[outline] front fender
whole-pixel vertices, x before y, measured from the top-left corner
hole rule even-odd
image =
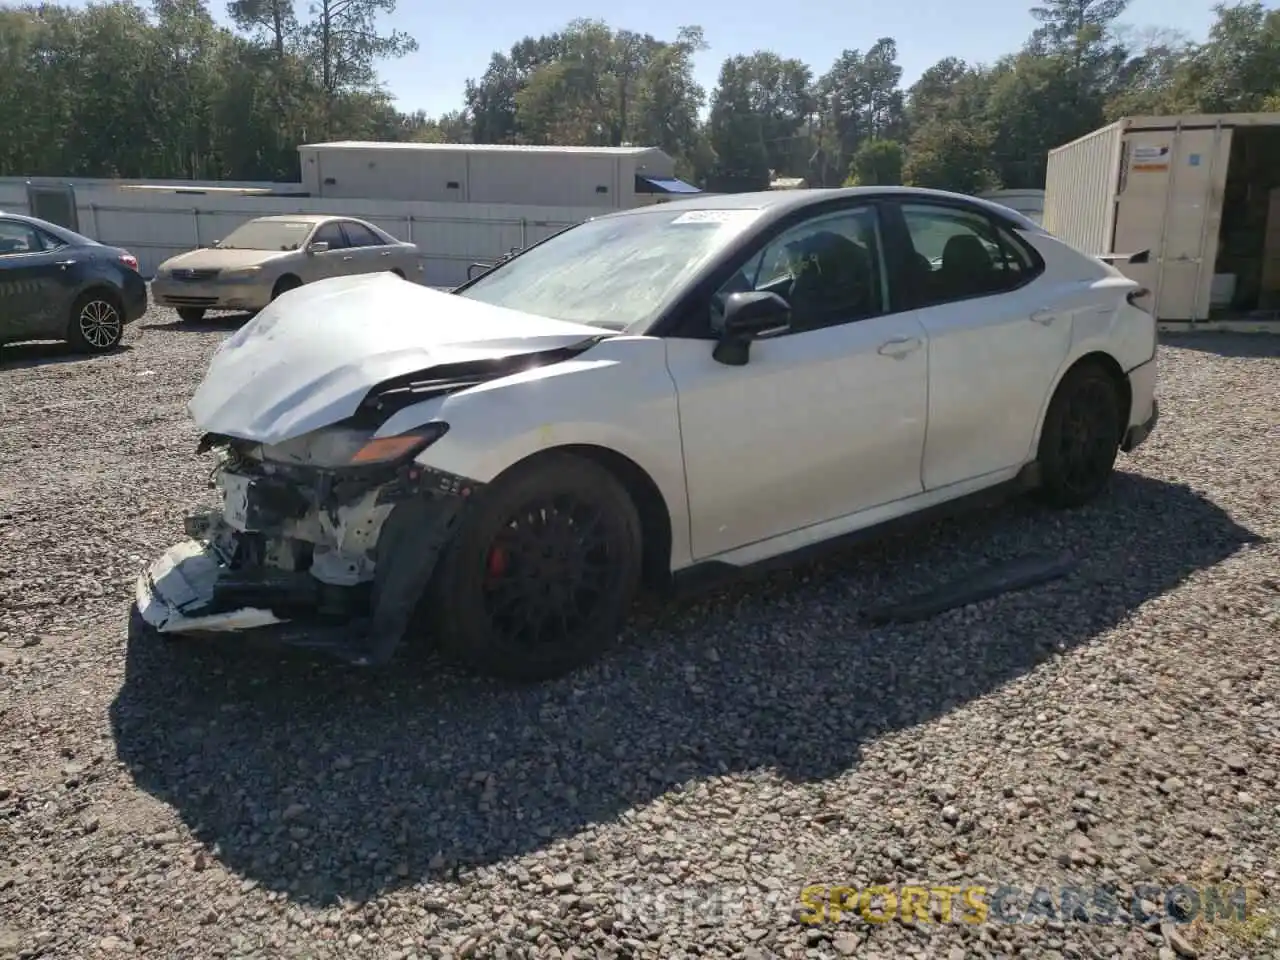
[[[572,360],[534,369],[406,409],[392,416],[379,430],[379,435],[393,435],[432,418],[448,422],[450,431],[418,457],[420,463],[445,472],[487,483],[518,462],[545,450],[572,445],[600,446],[628,458],[647,473],[663,497],[671,514],[673,564],[678,567],[689,561],[688,506],[675,386],[667,369],[665,343],[649,337],[620,337],[608,339]]]

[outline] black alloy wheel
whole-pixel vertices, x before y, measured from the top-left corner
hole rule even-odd
[[[1121,441],[1121,393],[1113,375],[1099,365],[1089,363],[1073,369],[1064,378],[1052,400],[1042,433],[1039,458],[1043,471],[1042,499],[1055,506],[1072,507],[1083,505],[1098,496],[1106,486],[1113,472]]]
[[[91,291],[79,297],[73,306],[68,340],[76,349],[87,352],[100,353],[111,350],[118,346],[123,338],[124,326],[123,312],[116,297],[104,291]]]
[[[446,654],[482,672],[515,681],[539,681],[568,673],[601,655],[616,637],[640,582],[641,528],[638,513],[627,491],[609,471],[591,460],[568,454],[546,454],[514,471],[483,492],[443,556],[429,596],[439,640]]]

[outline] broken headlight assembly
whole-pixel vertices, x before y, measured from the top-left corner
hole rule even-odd
[[[388,465],[409,460],[445,435],[450,427],[446,422],[432,421],[410,431],[392,436],[374,437],[370,431],[343,426],[332,426],[277,444],[259,446],[254,452],[256,458],[268,462],[333,470]]]

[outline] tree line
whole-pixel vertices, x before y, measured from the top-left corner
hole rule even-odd
[[[803,177],[812,185],[904,183],[962,191],[1043,186],[1047,151],[1123,115],[1280,110],[1280,13],[1256,2],[1214,6],[1215,21],[1204,43],[1158,28],[1140,30],[1118,24],[1128,0],[1047,0],[1030,11],[1038,25],[1020,49],[986,65],[945,57],[904,89],[895,39],[882,37],[865,50],[847,49],[821,75],[805,62],[766,50],[725,59],[714,90],[706,91],[694,79],[693,58],[707,47],[702,29],[691,24],[667,40],[582,19],[551,35],[525,38],[493,56],[483,76],[466,82],[461,109],[439,117],[401,111],[379,81],[378,64],[417,49],[414,38],[380,25],[397,0],[232,0],[227,8],[232,28],[217,24],[205,0],[154,0],[148,9],[126,0],[77,8],[45,3],[0,9],[0,175],[93,176],[168,179],[297,180],[299,143],[332,139],[592,145],[655,145],[676,157],[681,174],[711,191],[762,189],[772,177]]]

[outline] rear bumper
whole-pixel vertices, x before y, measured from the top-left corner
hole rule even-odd
[[[1128,420],[1128,426],[1120,448],[1127,453],[1134,450],[1148,438],[1156,427],[1159,417],[1159,410],[1155,395],[1157,376],[1157,361],[1154,356],[1151,360],[1131,370],[1128,375],[1131,398],[1130,414]]]
[[[1158,403],[1153,400],[1150,417],[1146,422],[1130,427],[1122,443],[1121,449],[1125,452],[1130,452],[1142,444],[1153,432],[1157,425],[1159,417],[1159,410]]]
[[[122,297],[124,312],[124,323],[131,323],[141,318],[146,312],[148,308],[148,291],[146,281],[138,274],[127,278],[122,286]]]

